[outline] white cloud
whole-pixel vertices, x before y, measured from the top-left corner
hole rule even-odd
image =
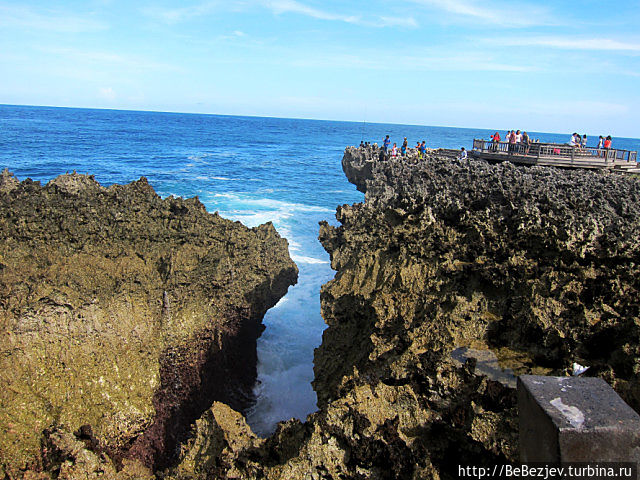
[[[48,10],[36,11],[30,8],[21,6],[0,5],[0,27],[40,30],[57,32],[72,33],[92,32],[98,30],[104,30],[108,28],[107,24],[95,20],[89,17],[82,17],[74,15],[70,15],[52,10]]]
[[[136,70],[179,70],[174,66],[169,64],[158,62],[135,56],[109,52],[101,51],[84,50],[80,49],[63,47],[42,47],[37,49],[50,56],[55,56],[60,57],[77,64],[90,65],[107,65],[130,68]]]
[[[449,18],[456,20],[467,18],[480,22],[477,26],[488,25],[498,25],[504,27],[520,28],[538,25],[557,25],[558,21],[543,8],[535,4],[507,2],[503,3],[491,2],[479,2],[475,0],[408,0],[414,3],[450,14]]]
[[[142,13],[156,19],[169,24],[173,24],[194,18],[210,14],[216,11],[220,6],[220,2],[213,0],[186,7],[169,9],[158,7],[150,7],[142,9]]]
[[[216,39],[223,41],[235,40],[243,38],[247,38],[247,34],[241,31],[237,30],[235,32],[234,30],[231,34],[225,35],[221,35]]]
[[[294,14],[310,17],[318,20],[335,21],[364,26],[380,28],[387,27],[395,27],[414,28],[418,26],[416,20],[412,17],[373,16],[367,17],[330,12],[330,11],[313,7],[296,0],[240,0],[223,3],[217,0],[210,0],[191,6],[172,9],[157,7],[151,7],[141,10],[144,14],[168,24],[173,24],[208,15],[224,10],[246,11],[256,6],[264,7],[275,15]]]
[[[337,20],[349,23],[358,23],[362,20],[357,16],[335,14],[314,8],[303,4],[295,0],[268,0],[263,2],[264,6],[272,10],[275,14],[294,13],[303,15],[322,20]]]
[[[391,17],[381,16],[377,22],[375,21],[371,22],[373,26],[386,27],[395,27],[414,28],[418,28],[418,22],[412,17]]]
[[[292,58],[287,61],[291,66],[306,68],[337,68],[347,70],[355,69],[378,70],[387,71],[391,68],[401,71],[434,72],[491,72],[520,73],[536,71],[537,67],[524,64],[512,64],[496,61],[491,58],[480,58],[475,54],[463,54],[453,53],[446,55],[441,55],[425,52],[421,55],[398,55],[394,52],[368,51],[362,51],[357,54],[343,54],[335,52],[321,56],[316,55],[312,58]],[[281,61],[285,61],[286,55],[281,55]]]
[[[99,89],[99,97],[103,99],[111,101],[115,100],[117,96],[115,92],[112,87],[105,87]]]
[[[416,0],[416,3],[426,4],[445,11],[456,14],[474,17],[485,20],[494,21],[497,17],[496,12],[487,6],[481,7],[478,6],[463,0]]]
[[[613,51],[628,52],[640,52],[640,43],[626,42],[616,40],[608,38],[590,38],[568,37],[534,37],[524,38],[521,37],[517,38],[492,39],[490,43],[506,46],[537,46],[571,50]]]
[[[301,3],[296,0],[262,0],[263,5],[277,15],[288,13],[293,13],[308,16],[319,20],[338,21],[368,27],[382,28],[387,27],[393,27],[416,28],[418,25],[417,21],[411,16],[405,17],[374,16],[370,18],[366,18],[358,15],[350,15],[338,14],[314,8]]]

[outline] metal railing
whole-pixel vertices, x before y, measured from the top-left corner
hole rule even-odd
[[[533,143],[527,144],[521,143],[495,142],[478,139],[474,139],[473,144],[473,150],[482,153],[514,155],[541,158],[541,157],[561,160],[566,159],[577,162],[584,160],[604,160],[605,163],[612,162],[618,162],[637,163],[637,152],[633,151],[618,149],[601,149],[590,147],[580,147],[563,144],[541,143]]]

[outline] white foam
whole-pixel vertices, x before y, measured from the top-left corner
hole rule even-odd
[[[313,378],[313,351],[321,343],[322,333],[326,326],[320,314],[319,290],[333,275],[328,259],[317,239],[319,220],[332,217],[335,210],[320,206],[271,198],[279,193],[267,193],[266,189],[259,192],[247,193],[236,191],[214,191],[204,194],[201,199],[210,211],[217,210],[222,217],[241,222],[250,228],[271,221],[280,235],[288,240],[290,256],[299,268],[298,284],[290,288],[287,294],[262,319],[266,329],[258,340],[258,383],[255,388],[257,402],[247,416],[249,423],[256,433],[264,435],[273,431],[277,422],[294,417],[302,420],[310,413],[316,410],[316,397],[310,383]]]
[[[265,367],[259,371],[260,382],[253,391],[262,401],[259,408],[252,409],[247,415],[247,419],[254,432],[265,437],[273,431],[277,422],[291,418],[305,419],[307,415],[316,410],[316,398],[310,384],[313,377],[313,364],[305,365],[298,364],[290,368],[273,368],[272,364],[267,372]]]
[[[330,262],[328,261],[315,258],[306,256],[298,255],[291,255],[292,260],[296,263],[318,264],[329,264]]]
[[[275,309],[281,307],[286,303],[288,302],[288,300],[286,296],[284,296],[271,308]]]
[[[202,153],[200,154],[196,154],[188,156],[188,160],[197,161],[199,161],[205,159],[205,158],[213,156],[215,154],[209,153]]]
[[[213,197],[222,198],[237,198],[237,196],[232,194],[224,193],[217,193],[213,194]]]
[[[220,215],[226,218],[240,221],[245,225],[249,227],[254,227],[271,221],[276,224],[281,223],[281,222],[294,216],[294,214],[290,212],[273,211],[257,212],[241,212],[237,210],[230,212],[221,211]]]

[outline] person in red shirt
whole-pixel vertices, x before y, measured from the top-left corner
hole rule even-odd
[[[604,148],[607,149],[607,150],[611,148],[612,142],[612,138],[611,136],[607,136],[604,142]]]
[[[497,151],[498,149],[498,145],[501,140],[501,138],[499,132],[496,131],[490,138],[492,139],[492,149],[493,151]]]

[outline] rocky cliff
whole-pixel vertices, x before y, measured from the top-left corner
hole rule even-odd
[[[340,227],[321,224],[320,240],[330,255],[337,276],[321,289],[322,313],[328,327],[315,354],[315,385],[320,409],[305,422],[285,421],[268,440],[255,437],[238,414],[217,403],[194,425],[193,434],[170,478],[365,479],[458,478],[458,465],[490,465],[519,459],[514,375],[526,373],[568,375],[573,361],[590,366],[587,374],[604,377],[636,410],[640,410],[640,185],[636,179],[599,172],[517,167],[507,163],[494,165],[470,159],[459,163],[451,151],[431,151],[423,162],[415,158],[381,159],[378,150],[347,148],[342,165],[350,181],[367,194],[365,203],[337,208]]]
[[[21,182],[5,170],[0,180],[0,478],[146,478],[174,462],[193,422],[217,400],[241,411],[251,403],[251,390],[256,378],[256,340],[262,331],[261,318],[297,280],[297,268],[289,257],[287,244],[269,223],[252,229],[208,213],[197,199],[159,198],[144,178],[127,185],[100,186],[90,175],[62,175],[43,186],[28,179]]]

